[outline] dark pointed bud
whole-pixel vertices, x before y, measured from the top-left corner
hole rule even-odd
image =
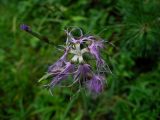
[[[27,25],[23,24],[21,25],[20,26],[21,30],[30,31],[31,31],[30,27]]]

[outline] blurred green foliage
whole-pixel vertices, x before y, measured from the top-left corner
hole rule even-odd
[[[160,0],[81,0],[77,1],[73,0],[47,0],[43,1],[39,0],[1,0],[0,3],[0,83],[0,120],[50,120],[95,120],[160,120],[160,46]],[[107,49],[102,53],[106,61],[109,65],[113,74],[108,74],[106,87],[104,92],[95,99],[90,96],[86,96],[81,93],[75,95],[75,91],[71,88],[55,88],[53,97],[51,96],[47,90],[40,87],[37,81],[46,71],[48,66],[58,59],[58,57],[63,54],[58,52],[56,48],[48,45],[29,35],[19,29],[20,23],[25,23],[31,26],[36,31],[51,38],[57,45],[63,44],[66,38],[64,31],[64,29],[70,26],[79,26],[87,33],[96,34],[114,44],[116,47],[107,45]]]

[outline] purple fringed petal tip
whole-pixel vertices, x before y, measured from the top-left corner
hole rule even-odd
[[[75,74],[75,79],[78,79],[76,78],[80,79],[81,78],[85,80],[85,79],[89,77],[89,73],[90,75],[92,71],[91,70],[91,66],[88,64],[82,64],[84,65],[79,65],[78,69]]]
[[[23,30],[27,31],[31,30],[29,26],[24,24],[22,24],[21,26],[20,24],[20,29]]]
[[[87,86],[91,93],[96,93],[97,94],[102,92],[103,91],[104,83],[104,77],[98,75],[94,75],[92,78],[92,79],[87,82]]]
[[[63,80],[67,78],[69,74],[73,72],[74,70],[74,65],[72,63],[68,62],[67,62],[62,71],[58,73],[52,81],[51,80],[50,86],[51,88],[58,84],[59,83]]]
[[[66,48],[64,55],[62,55],[60,59],[55,63],[48,68],[48,72],[51,73],[52,73],[56,70],[57,71],[59,69],[63,68],[64,65],[66,61],[66,57],[68,53],[68,49],[70,48]]]

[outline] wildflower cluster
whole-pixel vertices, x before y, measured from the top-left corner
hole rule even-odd
[[[64,53],[60,59],[52,65],[49,67],[48,72],[49,74],[53,76],[53,77],[52,81],[47,85],[51,88],[61,83],[62,80],[65,80],[70,74],[73,78],[73,82],[71,85],[78,82],[79,84],[84,86],[92,93],[97,93],[95,94],[102,92],[104,87],[104,79],[105,81],[104,73],[106,69],[105,68],[105,62],[101,57],[100,53],[100,49],[104,48],[104,40],[98,39],[94,36],[88,35],[83,35],[82,30],[78,28],[78,29],[80,32],[80,36],[78,37],[73,36],[72,32],[76,29],[74,28],[71,30],[66,30],[67,37],[66,44],[64,47],[65,48]],[[96,61],[96,68],[97,68],[95,72],[94,71],[90,64],[87,63],[87,60],[85,60],[84,55],[87,54],[87,53],[92,56]],[[72,56],[69,60],[67,56],[70,54]]]

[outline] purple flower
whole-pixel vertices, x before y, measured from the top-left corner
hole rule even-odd
[[[53,77],[52,78],[51,82],[47,85],[50,89],[59,84],[69,76],[73,76],[73,83],[68,86],[72,86],[73,84],[78,82],[79,83],[83,86],[83,85],[86,86],[91,93],[95,93],[96,94],[102,92],[104,87],[104,76],[104,72],[102,72],[102,70],[105,71],[105,62],[101,57],[100,53],[100,49],[103,49],[104,47],[104,41],[102,40],[100,40],[96,37],[91,35],[85,36],[87,35],[83,35],[82,30],[78,28],[74,28],[69,31],[68,28],[66,31],[67,37],[65,49],[64,53],[57,62],[56,62],[48,68],[48,72],[47,77],[45,75],[44,79],[45,79],[49,76]],[[91,56],[94,56],[96,63],[97,69],[94,70],[88,62],[89,61],[85,60],[84,54],[87,54],[85,53],[90,53]],[[72,32],[75,30],[80,30],[80,36],[78,37],[73,36]],[[23,24],[21,28],[24,30],[29,30],[29,27]],[[96,72],[99,75],[95,75]]]
[[[53,77],[53,79],[49,85],[51,88],[58,84],[59,83],[63,80],[67,78],[69,74],[73,73],[74,69],[74,65],[72,63],[68,62],[66,64],[61,71],[62,72],[59,72],[57,76],[56,75],[54,79]]]
[[[21,30],[30,31],[31,30],[29,26],[24,24],[23,24],[21,25],[20,26]]]
[[[90,80],[86,82],[86,85],[88,89],[91,93],[96,93],[97,94],[102,92],[104,87],[104,77],[103,77],[99,75],[95,75],[91,78],[93,79],[90,79]]]

